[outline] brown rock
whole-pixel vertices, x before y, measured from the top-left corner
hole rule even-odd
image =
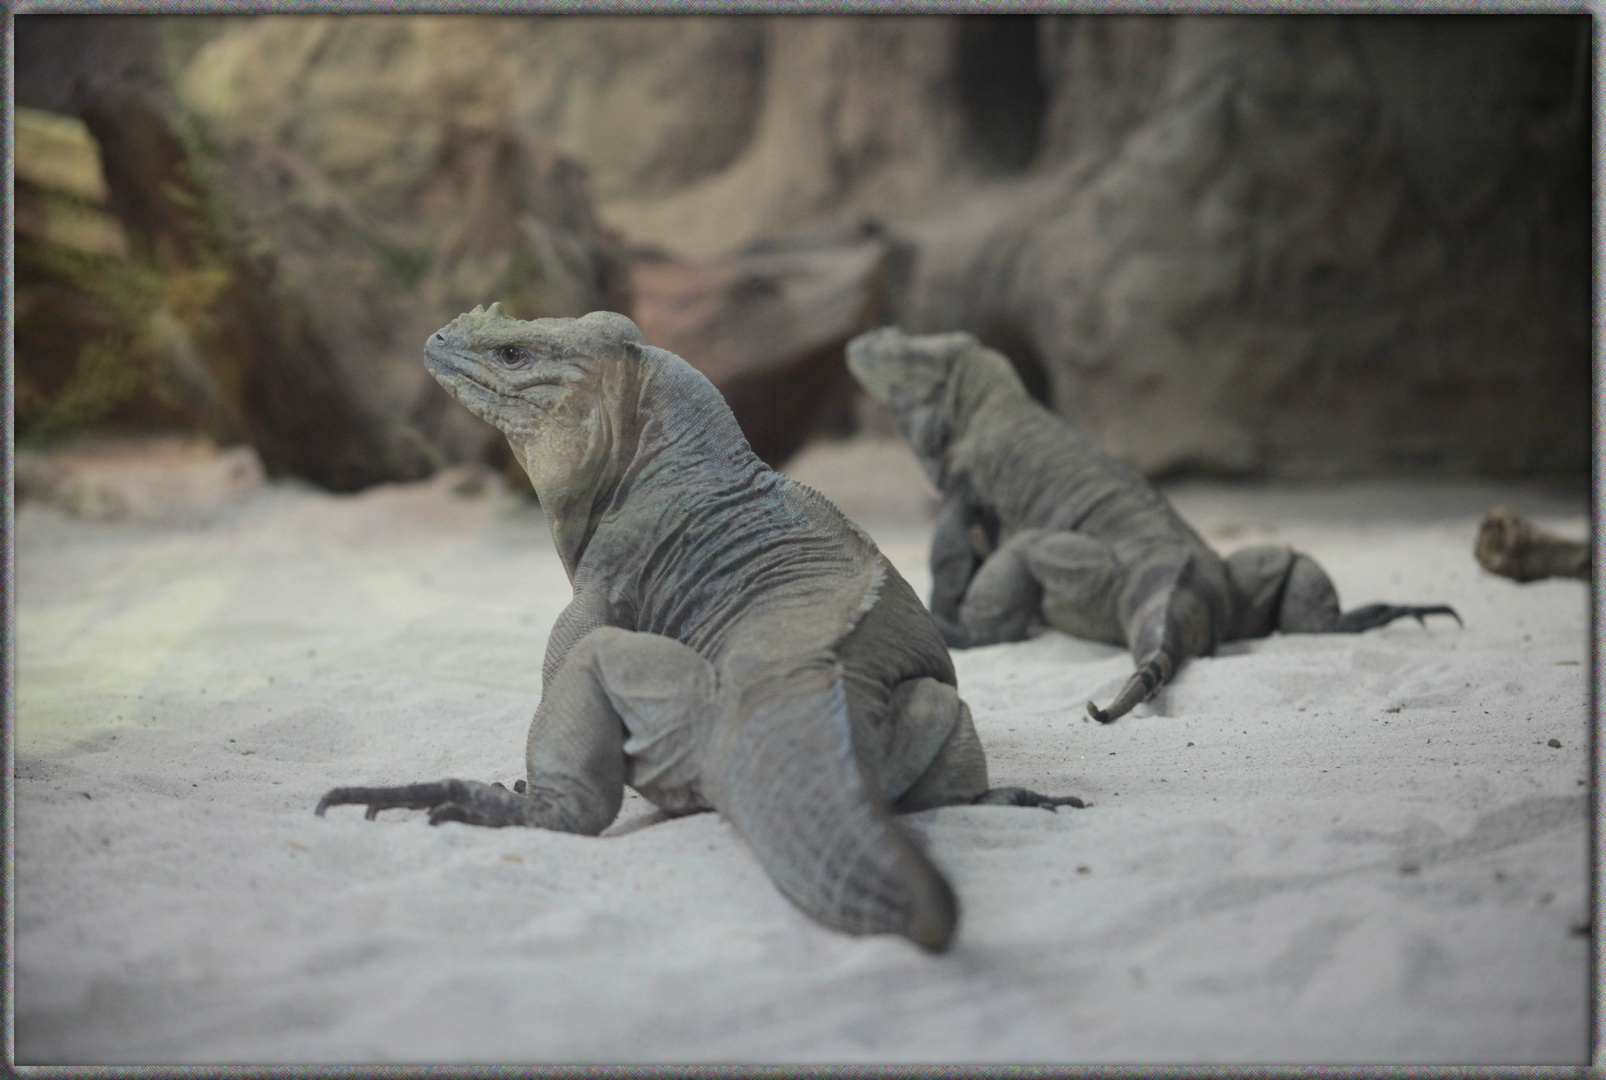
[[[1407,468],[1504,473],[1586,467],[1589,436],[1587,97],[1576,74],[1587,53],[1587,24],[1570,20],[1168,19],[1077,17],[1051,23],[1052,101],[1042,155],[1032,171],[970,201],[963,212],[904,225],[921,247],[904,323],[920,332],[1015,321],[1052,372],[1054,405],[1102,445],[1151,473],[1182,471],[1327,475]]]
[[[716,261],[644,255],[633,262],[634,316],[648,343],[676,352],[702,371],[722,391],[755,452],[772,466],[786,460],[820,427],[847,423],[854,387],[844,365],[843,348],[848,339],[882,320],[897,272],[896,248],[876,236],[832,242],[807,239],[765,246]]]
[[[136,329],[202,383],[200,412],[217,413],[256,447],[270,475],[298,475],[338,491],[423,476],[444,463],[506,458],[505,443],[492,429],[448,401],[418,361],[424,337],[466,308],[497,298],[520,316],[577,315],[602,307],[629,310],[628,281],[617,240],[596,222],[582,168],[512,132],[496,108],[476,110],[450,82],[435,80],[440,96],[398,98],[434,102],[442,122],[413,128],[378,148],[360,123],[328,130],[327,159],[315,166],[276,140],[220,125],[196,140],[167,85],[163,46],[156,21],[77,17],[26,21],[29,50],[56,50],[28,65],[28,95],[75,109],[95,134],[105,166],[107,203],[131,238],[151,296],[131,298]],[[102,347],[97,394],[119,393],[132,359]],[[48,406],[65,391],[45,381],[36,395]],[[354,169],[351,153],[376,150],[368,170]],[[58,360],[44,366],[66,372],[71,364]],[[194,410],[178,426],[195,425]]]
[[[1489,572],[1524,582],[1559,576],[1588,580],[1592,577],[1591,548],[1587,542],[1568,540],[1551,534],[1504,507],[1497,507],[1489,512],[1479,527],[1474,552],[1479,565]]]

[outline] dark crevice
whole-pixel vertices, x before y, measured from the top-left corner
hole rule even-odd
[[[1038,17],[1027,15],[964,16],[958,19],[955,32],[957,103],[967,145],[986,171],[1001,173],[1017,172],[1028,168],[1035,159],[1042,140],[1043,123],[1048,103],[1048,90],[1040,71],[1038,55]]]

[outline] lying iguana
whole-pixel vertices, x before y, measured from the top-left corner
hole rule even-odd
[[[1187,657],[1211,654],[1220,642],[1284,632],[1361,632],[1404,616],[1457,615],[1449,606],[1369,605],[1341,614],[1335,589],[1324,571],[1309,557],[1283,546],[1254,546],[1221,559],[1144,478],[1089,444],[1069,423],[1030,398],[1007,359],[966,332],[914,337],[889,327],[860,334],[847,347],[848,368],[868,392],[893,410],[900,430],[943,497],[931,550],[932,610],[949,646],[959,648],[1022,639],[1035,617],[1071,635],[1128,646],[1138,668],[1106,710],[1088,702],[1090,715],[1110,723],[1155,694]]]
[[[543,670],[543,694],[527,736],[527,782],[514,786],[454,779],[396,787],[336,787],[317,805],[367,804],[370,819],[382,808],[431,809],[430,822],[532,826],[595,836],[615,819],[627,783],[670,815],[715,809],[732,821],[784,895],[827,926],[853,933],[898,932],[931,951],[944,949],[955,931],[958,905],[948,883],[891,814],[970,801],[1038,806],[1083,805],[1014,788],[988,790],[985,760],[940,633],[913,592],[864,533],[817,493],[770,470],[754,455],[714,386],[683,359],[645,344],[638,328],[625,316],[599,311],[578,319],[514,320],[494,305],[459,316],[426,345],[427,368],[466,407],[502,430],[533,484],[575,594],[551,632]]]

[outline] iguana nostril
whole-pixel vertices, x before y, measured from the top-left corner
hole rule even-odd
[[[445,340],[443,332],[437,331],[433,336],[432,341],[439,343],[444,343]]]

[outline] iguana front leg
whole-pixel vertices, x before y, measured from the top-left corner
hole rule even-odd
[[[542,825],[541,819],[559,808],[533,805],[541,800],[542,792],[529,793],[521,781],[519,792],[510,791],[502,784],[456,779],[397,786],[369,787],[340,787],[331,790],[320,799],[314,813],[323,817],[329,805],[366,805],[365,819],[374,820],[380,810],[401,808],[430,810],[429,823],[435,826],[449,820],[492,827],[515,825]]]
[[[698,788],[691,726],[713,709],[713,669],[692,650],[670,639],[603,626],[590,632],[569,648],[532,721],[527,746],[528,781],[516,792],[495,784],[455,779],[401,786],[336,788],[324,796],[316,811],[320,816],[331,805],[366,804],[368,819],[387,808],[429,809],[431,824],[453,821],[492,827],[527,826],[588,835],[600,834],[617,816],[627,779],[652,801],[674,814],[708,807]]]
[[[972,527],[983,523],[983,509],[968,480],[963,478],[949,486],[936,519],[930,557],[930,565],[933,582],[930,607],[946,637],[959,632],[960,605],[983,559],[973,542]]]

